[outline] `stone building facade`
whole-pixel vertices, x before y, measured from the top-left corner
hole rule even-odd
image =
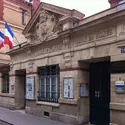
[[[16,44],[22,43],[20,42],[25,42],[26,40],[22,32],[24,28],[28,22],[31,16],[31,10],[30,12],[31,5],[28,3],[21,0],[0,0],[0,31],[4,33],[5,24],[5,20],[11,28],[14,33],[14,34],[18,41],[20,43],[17,43],[16,38],[14,41],[15,45]],[[10,60],[10,56],[7,54],[5,53],[9,51],[9,48],[6,44],[4,47],[0,49],[0,77],[2,81],[0,89],[0,104],[1,106],[5,106],[7,102],[6,103],[6,99],[10,97],[8,93],[9,93],[9,86],[7,82],[8,80],[7,76],[6,72],[10,71],[10,65],[9,67]],[[5,73],[6,75],[4,75]]]
[[[46,117],[63,122],[75,124],[80,124],[89,123],[103,125],[113,124],[124,125],[125,121],[124,117],[125,113],[125,88],[124,84],[125,68],[124,66],[125,62],[125,42],[124,44],[125,36],[125,16],[124,3],[99,13],[84,19],[84,14],[83,14],[75,10],[70,10],[45,3],[41,3],[31,19],[25,28],[23,32],[28,42],[21,44],[21,47],[16,47],[8,53],[11,57],[9,76],[9,93],[7,98],[4,98],[4,106],[13,109],[18,109],[25,108],[26,113]]]
[[[24,28],[28,22],[31,16],[31,12],[30,11],[31,5],[28,3],[23,1],[17,0],[1,0],[0,3],[0,31],[4,33],[4,29],[5,25],[4,27],[5,21],[6,21],[12,29],[15,35],[19,42],[24,42],[26,41],[24,35],[22,35],[22,32]],[[0,51],[0,58],[1,62],[0,63],[3,63],[8,64],[9,60],[10,60],[9,56],[5,54],[9,49],[6,45],[5,47],[1,48]],[[15,39],[15,44],[18,44],[16,40]],[[22,16],[23,18],[24,16],[24,24],[23,21]],[[24,10],[24,15],[23,13]]]
[[[24,28],[28,22],[31,16],[31,4],[28,3],[23,0],[24,1],[20,0],[1,0],[0,3],[1,1],[0,6],[1,6],[0,9],[1,7],[0,14],[0,29],[4,34],[4,25],[5,21],[7,22],[12,29],[19,42],[24,42],[26,41],[24,35],[22,35],[22,32]]]

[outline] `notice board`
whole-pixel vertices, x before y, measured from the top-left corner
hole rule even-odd
[[[63,94],[64,98],[70,98],[68,99],[73,98],[74,88],[74,82],[72,77],[65,77],[63,80]]]
[[[33,100],[34,98],[34,87],[35,77],[33,76],[27,76],[26,79],[26,99],[30,99]]]

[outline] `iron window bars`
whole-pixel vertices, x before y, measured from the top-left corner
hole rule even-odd
[[[39,88],[38,97],[38,101],[42,101],[53,102],[58,103],[59,95],[59,86],[60,88],[59,83],[59,66],[57,65],[53,65],[51,66],[47,66],[39,68]]]
[[[9,73],[3,73],[3,88],[2,92],[5,93],[9,93]]]

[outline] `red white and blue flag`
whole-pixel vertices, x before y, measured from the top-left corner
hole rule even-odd
[[[13,47],[14,34],[11,29],[7,23],[5,23],[5,27],[4,40],[4,44],[7,44],[11,50]]]
[[[4,47],[4,35],[1,31],[0,34],[0,48]]]

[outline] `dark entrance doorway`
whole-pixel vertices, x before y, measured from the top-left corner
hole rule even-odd
[[[25,109],[26,103],[25,95],[26,93],[26,70],[17,70],[16,73],[16,84],[15,95],[16,101],[17,109]]]
[[[110,99],[110,62],[108,61],[104,62],[92,63],[90,65],[90,121],[92,124],[101,125],[109,125],[110,121],[110,111],[109,107]]]

